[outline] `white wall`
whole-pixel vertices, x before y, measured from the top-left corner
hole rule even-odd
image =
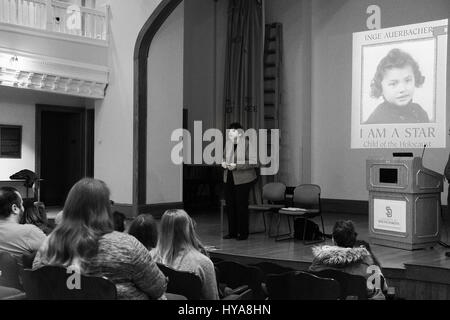
[[[309,183],[311,179],[310,147],[310,129],[311,107],[310,53],[311,48],[310,37],[310,13],[309,0],[266,0],[266,23],[281,23],[283,27],[283,44],[282,89],[281,121],[280,125],[281,131],[280,154],[280,171],[278,177],[279,181],[283,182],[290,186],[296,186],[302,183]]]
[[[89,44],[63,40],[54,39],[32,35],[25,34],[9,31],[0,30],[0,47],[35,54],[80,62],[99,65],[103,66],[106,65],[106,59],[107,49],[108,48]]]
[[[171,160],[171,152],[176,143],[171,143],[171,135],[173,131],[182,127],[183,92],[184,82],[183,72],[184,32],[184,3],[181,3],[164,23],[156,35],[149,51],[148,70],[148,107],[147,162],[147,204],[173,203],[182,202],[182,166],[174,165]]]
[[[116,203],[132,204],[133,150],[133,80],[134,64],[133,57],[137,36],[143,26],[161,0],[109,0],[111,17],[110,26],[111,36],[107,60],[108,65],[111,70],[109,86],[104,100],[96,102],[95,141],[95,163],[94,168],[96,177],[104,180],[111,189],[112,197]]]
[[[193,132],[194,121],[202,121],[204,130],[211,128],[222,128],[223,122],[223,101],[226,43],[227,29],[227,17],[228,1],[194,0],[184,0],[185,10],[184,79],[184,106],[188,111],[188,130]]]
[[[86,105],[84,99],[65,96],[61,95],[38,92],[14,88],[0,87],[0,124],[15,125],[22,125],[22,159],[0,159],[0,180],[8,180],[11,175],[23,169],[35,170],[35,104],[47,104],[59,106],[82,107]]]

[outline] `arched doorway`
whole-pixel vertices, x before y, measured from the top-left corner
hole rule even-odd
[[[139,214],[146,205],[146,199],[147,177],[146,173],[147,167],[147,115],[148,101],[147,97],[148,91],[148,61],[149,49],[156,34],[166,20],[183,0],[163,0],[158,6],[144,25],[139,34],[136,43],[134,53],[134,109],[133,121],[134,125],[133,140],[133,211],[135,215]]]

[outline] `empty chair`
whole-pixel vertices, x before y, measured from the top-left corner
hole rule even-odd
[[[264,296],[261,287],[263,277],[262,272],[259,268],[244,265],[239,263],[228,261],[224,261],[216,264],[216,276],[221,287],[225,286],[231,290],[239,288],[241,292],[247,289],[251,289],[253,293],[252,296],[253,299],[262,299]]]
[[[309,243],[314,243],[324,241],[325,232],[320,199],[321,189],[318,185],[304,184],[295,188],[294,192],[293,201],[294,208],[291,211],[286,208],[279,210],[279,217],[277,227],[277,241],[290,239],[294,238],[291,228],[287,238],[285,234],[282,238],[279,234],[279,229],[281,216],[285,216],[289,219],[293,220],[298,218],[305,219],[303,234],[303,241],[305,241],[306,229],[307,224],[305,220],[320,216],[322,227],[322,231],[323,239],[319,241],[313,241]]]
[[[264,232],[267,232],[265,213],[277,213],[278,211],[286,206],[285,201],[286,188],[285,184],[281,183],[269,183],[264,185],[262,193],[262,204],[258,205],[248,205],[249,212],[260,213],[262,214],[264,226]],[[270,230],[271,228],[271,223],[269,226],[269,235],[271,234]]]
[[[74,273],[70,272],[63,267],[51,266],[46,266],[36,270],[24,270],[23,275],[23,284],[28,299],[33,300],[113,300],[117,299],[117,292],[115,284],[103,277],[92,277],[83,275],[79,275],[79,287],[76,287],[76,280],[68,277],[75,277]],[[73,284],[76,289],[70,289],[68,284]]]
[[[158,262],[157,264],[159,268],[169,280],[166,291],[169,293],[181,295],[185,297],[189,300],[200,300],[202,292],[202,282],[200,278],[195,274],[191,272],[175,270]]]
[[[330,269],[325,270],[313,273],[318,276],[324,278],[331,278],[336,280],[340,284],[341,294],[341,299],[346,299],[349,297],[356,297],[360,300],[368,300],[367,282],[366,278],[358,275],[354,275],[343,272],[336,270]]]
[[[0,286],[14,288],[22,291],[22,286],[19,279],[20,269],[21,269],[17,263],[16,259],[12,255],[7,252],[0,252]]]
[[[267,287],[270,300],[336,300],[340,298],[340,285],[336,280],[327,278],[322,278],[312,274],[300,271],[290,272],[278,275],[267,275]]]

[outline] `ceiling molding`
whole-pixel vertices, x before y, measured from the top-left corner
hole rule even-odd
[[[49,92],[69,95],[89,98],[100,99],[104,98],[109,79],[109,69],[103,66],[94,65],[82,63],[29,53],[0,48],[0,85],[5,86]],[[17,56],[17,60],[11,59]]]

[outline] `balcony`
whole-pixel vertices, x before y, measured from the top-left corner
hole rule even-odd
[[[0,26],[4,28],[12,24],[15,28],[19,28],[26,33],[40,32],[46,34],[50,37],[63,38],[76,41],[96,43],[102,45],[107,45],[108,41],[109,11],[109,7],[105,6],[100,9],[93,9],[74,5],[70,3],[51,0],[0,0]]]

